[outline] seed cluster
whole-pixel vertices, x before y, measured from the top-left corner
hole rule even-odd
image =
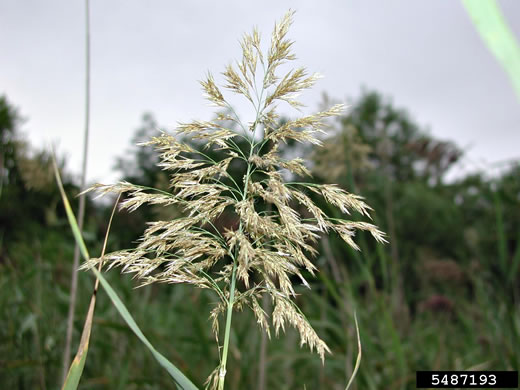
[[[239,283],[231,303],[236,310],[248,306],[255,315],[259,325],[270,334],[269,316],[258,302],[266,294],[271,298],[273,310],[270,315],[276,334],[288,323],[299,331],[301,342],[316,350],[322,360],[328,347],[319,337],[295,303],[294,282],[308,286],[303,270],[312,275],[317,271],[311,259],[317,252],[315,248],[320,235],[334,230],[351,248],[360,249],[353,240],[356,230],[368,230],[378,242],[385,242],[384,234],[370,223],[331,218],[315,204],[309,195],[315,193],[347,215],[353,210],[368,217],[370,209],[359,196],[347,192],[337,186],[285,181],[284,170],[302,178],[310,174],[302,158],[284,159],[280,152],[280,144],[289,140],[322,145],[317,135],[323,131],[323,118],[340,115],[344,107],[340,104],[322,112],[281,123],[276,112],[277,104],[285,102],[296,108],[303,106],[296,98],[301,91],[311,87],[319,77],[316,73],[309,76],[304,68],[299,68],[279,77],[276,72],[281,64],[296,59],[291,52],[292,41],[286,38],[294,14],[290,11],[275,27],[267,54],[262,53],[260,36],[256,29],[242,38],[242,60],[235,65],[229,65],[222,74],[225,81],[224,88],[244,97],[254,106],[256,116],[250,124],[243,122],[228,102],[210,73],[201,83],[207,99],[220,109],[214,121],[196,121],[179,124],[177,133],[190,139],[203,141],[205,148],[197,149],[179,141],[179,137],[164,133],[143,144],[154,146],[160,156],[160,167],[170,173],[169,192],[122,182],[112,185],[94,185],[91,189],[102,193],[127,193],[121,207],[132,211],[144,204],[175,206],[182,210],[184,216],[174,220],[150,222],[137,248],[108,254],[102,258],[89,260],[82,268],[96,267],[101,261],[110,267],[121,266],[124,272],[134,273],[144,284],[159,282],[172,283],[186,283],[216,291],[221,300],[212,312],[213,328],[218,340],[219,324],[218,319],[230,303],[230,286],[233,279]],[[234,216],[239,222],[236,227],[222,232],[215,226],[216,220],[223,213]],[[230,173],[230,165],[238,162],[244,166],[245,173],[241,180],[236,180]],[[221,151],[224,157],[218,162],[204,152],[211,148]],[[247,148],[237,146],[241,140],[247,140]],[[305,219],[298,210],[309,211]]]

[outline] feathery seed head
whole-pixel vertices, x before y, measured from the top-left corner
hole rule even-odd
[[[309,76],[304,68],[297,68],[282,76],[277,75],[278,65],[296,58],[291,51],[293,43],[287,37],[294,13],[290,11],[275,26],[268,51],[264,54],[261,49],[260,35],[257,30],[244,35],[241,44],[243,59],[234,66],[228,65],[222,74],[225,81],[224,88],[243,96],[255,107],[256,117],[247,122],[238,117],[210,73],[200,83],[208,100],[225,111],[218,112],[215,120],[180,123],[176,130],[178,134],[191,140],[191,145],[165,133],[142,144],[154,146],[160,157],[159,166],[170,174],[170,191],[163,191],[122,182],[112,185],[96,184],[86,192],[94,190],[102,194],[125,192],[127,196],[121,207],[133,211],[144,204],[176,207],[184,215],[174,220],[149,222],[137,248],[109,254],[100,259],[91,259],[83,265],[84,270],[104,262],[111,268],[119,265],[124,272],[132,273],[144,283],[186,283],[216,291],[220,299],[210,314],[215,335],[218,341],[220,315],[229,308],[250,307],[260,326],[270,335],[268,316],[257,301],[266,294],[273,302],[272,321],[276,334],[288,324],[298,329],[302,345],[306,344],[323,359],[328,349],[293,301],[297,280],[309,288],[302,271],[315,275],[316,267],[311,260],[317,253],[318,235],[334,231],[352,248],[360,250],[354,239],[356,230],[367,230],[379,242],[386,242],[385,235],[372,224],[329,217],[310,197],[319,196],[348,216],[353,210],[368,218],[371,209],[361,197],[347,192],[335,185],[284,181],[284,170],[301,177],[311,176],[302,158],[284,159],[280,154],[280,143],[289,140],[321,145],[318,134],[323,132],[325,118],[340,115],[344,108],[340,103],[324,111],[290,120],[280,125],[276,107],[276,101],[284,101],[297,108],[303,106],[296,99],[297,95],[314,84],[319,77],[316,73]],[[221,213],[238,220],[237,226],[224,232],[214,225]],[[242,177],[238,178],[231,173],[231,167],[241,166]],[[214,376],[208,383],[218,383]]]

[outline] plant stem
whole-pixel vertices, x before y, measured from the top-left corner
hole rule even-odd
[[[85,32],[86,38],[86,54],[85,63],[86,69],[85,92],[85,129],[84,136],[82,170],[80,190],[83,191],[85,188],[88,151],[89,125],[90,107],[90,41],[89,0],[86,0],[85,4],[86,14],[86,28]],[[79,258],[80,252],[78,244],[76,242],[74,253],[71,280],[71,286],[68,312],[66,336],[65,347],[63,356],[62,377],[62,383],[65,381],[70,364],[70,356],[74,319],[77,290],[77,273],[79,265]],[[83,226],[85,210],[85,196],[81,196],[79,202],[79,206],[78,223],[80,232],[83,232]]]
[[[233,309],[235,296],[236,282],[236,272],[238,264],[236,257],[233,257],[233,265],[230,288],[230,293],[227,308],[226,324],[221,364],[219,371],[219,375],[218,390],[223,390],[225,381],[227,360],[229,350],[229,346],[231,327]],[[259,118],[264,109],[260,110],[261,102],[263,97],[264,89],[262,89],[256,110],[256,117],[254,123],[255,123],[250,142],[249,159],[253,155],[256,144],[255,143],[255,136]],[[242,201],[246,200],[249,182],[252,171],[252,166],[248,159],[244,159],[247,163],[247,171],[245,176],[244,189],[242,196]],[[239,124],[246,133],[247,133],[245,126],[243,125],[238,116],[231,106],[229,107],[235,115]],[[239,230],[241,233],[243,228],[242,221],[240,221]],[[267,72],[264,76],[264,81],[266,76]],[[242,153],[244,157],[246,156]]]
[[[222,356],[221,366],[219,372],[219,379],[218,390],[223,390],[224,386],[226,371],[227,358],[229,349],[230,333],[231,329],[232,315],[234,303],[236,282],[236,277],[237,261],[235,257],[233,259],[233,267],[232,271],[230,289],[230,293],[227,308],[227,312],[225,332],[223,349]],[[245,200],[247,196],[247,189],[251,170],[251,166],[248,162],[244,191],[243,196],[243,200]],[[242,231],[242,222],[240,222],[239,230]],[[251,153],[252,155],[252,148]]]
[[[230,288],[230,293],[227,308],[226,324],[222,357],[219,374],[218,390],[224,390],[224,385],[226,373],[227,358],[229,349],[230,333],[231,329],[232,315],[235,295],[236,279],[237,260],[234,256],[233,261],[233,265]],[[248,162],[246,175],[245,178],[244,190],[242,200],[246,200],[249,181],[252,168],[251,164]],[[254,131],[250,146],[250,157],[252,156],[254,147],[253,145],[256,126]],[[242,222],[240,222],[239,231],[242,232],[243,227]]]
[[[236,281],[236,276],[237,262],[235,259],[234,261],[231,279],[230,293],[227,310],[226,324],[222,358],[221,366],[219,372],[219,382],[218,389],[223,390],[225,380],[227,359],[229,347],[230,333],[231,329],[232,315],[234,302]]]

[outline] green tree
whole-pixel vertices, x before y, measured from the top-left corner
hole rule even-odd
[[[390,99],[386,98],[378,92],[364,90],[361,95],[353,104],[349,114],[341,118],[342,129],[355,128],[362,142],[370,147],[369,160],[373,167],[384,172],[387,177],[400,182],[417,178],[438,183],[449,169],[462,155],[461,151],[451,142],[437,140],[428,134],[426,130],[412,120],[406,110],[394,106]]]

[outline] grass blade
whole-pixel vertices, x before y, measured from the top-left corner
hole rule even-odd
[[[144,335],[124,304],[108,282],[98,270],[92,268],[92,270],[99,279],[103,287],[114,305],[130,328],[152,353],[155,358],[162,367],[165,368],[175,381],[180,388],[184,390],[196,390],[198,389],[183,373],[161,354],[158,352]]]
[[[513,33],[507,24],[495,0],[482,0],[478,1],[466,0],[462,1],[474,24],[488,48],[493,53],[509,76],[513,87],[517,94],[518,99],[520,99],[520,49]]]
[[[62,390],[76,390],[79,384],[81,378],[87,355],[89,342],[91,331],[96,299],[96,294],[94,293],[91,298],[89,308],[82,333],[80,344],[76,355],[70,366],[69,370],[63,385]]]
[[[94,290],[91,299],[87,315],[85,321],[79,346],[75,357],[68,370],[64,380],[62,390],[74,390],[78,387],[85,364],[91,332],[97,293],[99,286],[99,278],[96,278]],[[53,164],[56,178],[70,224],[73,229],[77,244],[84,256],[88,256],[88,252],[84,243],[81,237],[80,229],[76,222],[75,218],[65,193],[54,156],[53,157]],[[116,207],[119,202],[120,194],[114,205],[108,226],[103,245],[101,256],[104,256],[111,226]]]
[[[90,302],[89,308],[82,333],[80,344],[78,350],[74,359],[70,366],[62,387],[62,390],[75,390],[78,386],[81,378],[85,363],[87,354],[92,325],[93,316],[95,307],[96,296],[95,289]],[[85,258],[89,257],[88,252],[81,236],[80,230],[64,190],[60,175],[57,166],[56,161],[53,154],[53,164],[56,180],[61,194],[68,219],[77,243],[81,252]]]
[[[89,260],[90,256],[87,249],[82,237],[78,224],[69,202],[64,190],[63,186],[57,165],[55,158],[53,153],[53,163],[56,180],[58,185],[65,209],[70,226],[77,244],[78,244],[80,251],[85,260]]]
[[[155,349],[142,332],[126,307],[115,292],[110,285],[98,270],[92,269],[114,305],[130,328],[136,335],[147,347],[160,365],[168,371],[178,386],[183,390],[198,390],[198,388],[174,365]],[[73,390],[77,388],[83,369],[88,349],[88,345],[95,302],[95,292],[94,292],[89,310],[78,353],[71,366],[64,385],[63,390]],[[84,258],[88,260],[90,256],[82,237],[75,217],[63,187],[56,163],[54,162],[54,166],[56,178],[70,225],[77,243]]]
[[[358,345],[358,353],[354,370],[351,377],[350,378],[345,390],[349,390],[350,387],[359,369],[362,355],[362,349],[358,323],[357,316],[355,312],[354,311],[354,316],[356,329]]]
[[[83,330],[79,348],[77,353],[69,369],[63,385],[63,390],[76,390],[79,383],[85,363],[88,351],[88,347],[91,331],[96,301],[97,292],[99,287],[99,278],[96,278],[95,284]],[[114,205],[109,222],[103,245],[101,256],[104,256],[112,221],[121,195],[120,193]],[[100,271],[102,266],[100,262],[99,269]],[[60,186],[60,192],[62,190],[62,186]],[[65,195],[63,191],[61,196]],[[59,173],[57,177],[59,178]]]

